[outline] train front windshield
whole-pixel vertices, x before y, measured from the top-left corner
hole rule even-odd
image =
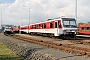
[[[68,19],[64,18],[62,19],[63,21],[63,27],[70,28],[76,28],[77,27],[76,22],[76,20],[74,19],[70,19],[66,18]]]
[[[12,29],[12,27],[6,27],[6,29]]]

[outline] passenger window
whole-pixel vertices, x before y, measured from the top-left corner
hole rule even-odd
[[[55,28],[57,28],[57,22],[55,22]]]
[[[87,27],[87,31],[89,31],[89,27]]]
[[[42,24],[42,28],[44,28],[44,24]]]
[[[87,27],[87,30],[89,30],[89,27]]]
[[[51,21],[50,26],[50,28],[53,28],[53,25]]]
[[[84,28],[81,29],[84,30]]]
[[[46,28],[46,24],[44,22],[44,28]]]

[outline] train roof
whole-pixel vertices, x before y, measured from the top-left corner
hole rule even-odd
[[[67,20],[72,19],[72,20],[76,18],[55,18],[53,19],[47,19],[50,20],[62,20],[60,19],[64,20]]]
[[[75,18],[64,18],[58,17],[60,18],[48,19],[48,20],[37,23],[29,24],[31,25],[40,24],[53,21],[64,20],[69,20],[69,19],[73,20],[74,19],[75,21]],[[24,26],[20,26],[20,27],[24,27],[29,25],[25,25]]]
[[[55,18],[53,19],[49,19],[45,21],[37,23],[31,24],[30,25],[40,24],[53,21],[63,20],[67,20],[71,19],[72,20],[76,18]]]

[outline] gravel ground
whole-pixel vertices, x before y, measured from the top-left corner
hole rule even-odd
[[[74,54],[72,54],[65,52],[57,50],[50,48],[45,47],[40,45],[34,44],[19,40],[13,38],[3,35],[3,33],[0,33],[0,42],[4,43],[4,44],[17,54],[19,56],[25,59],[26,60],[90,60],[90,59],[85,57],[86,56],[78,56]]]
[[[86,48],[90,48],[90,46],[88,45],[81,44],[77,44],[73,43],[68,40],[59,40],[55,39],[57,40],[47,37],[35,36],[22,34],[22,35],[19,36],[23,36],[33,38],[37,39],[38,37],[38,40],[43,40],[53,42],[64,44],[69,44],[69,45],[81,47]],[[82,40],[85,41],[89,42],[90,40]]]

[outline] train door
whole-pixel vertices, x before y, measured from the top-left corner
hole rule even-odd
[[[63,27],[61,21],[62,23],[62,20],[58,20],[58,23],[59,35],[63,34],[63,30],[62,27]]]
[[[59,34],[58,29],[58,21],[55,21],[55,36],[58,36],[58,32]]]
[[[62,35],[63,33],[62,25],[61,20],[58,20],[57,23],[57,32],[58,36]]]

